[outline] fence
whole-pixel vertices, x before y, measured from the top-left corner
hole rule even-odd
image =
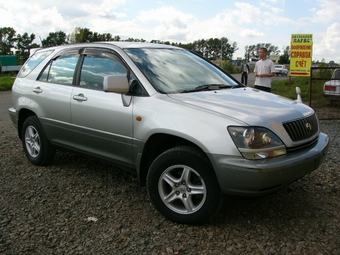
[[[332,76],[333,72],[335,74],[340,73],[340,69],[336,67],[311,67],[310,83],[309,106],[312,107],[320,119],[340,119],[340,78],[335,75]],[[324,85],[326,81],[330,81],[325,85],[329,85],[328,87]],[[334,72],[335,69],[338,69],[339,71]],[[325,86],[327,91],[325,93]]]

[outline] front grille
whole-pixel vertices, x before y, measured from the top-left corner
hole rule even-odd
[[[313,115],[306,118],[301,119],[286,123],[282,124],[290,137],[294,142],[303,140],[307,139],[311,137],[318,132],[318,123],[317,118],[315,114],[313,114]]]

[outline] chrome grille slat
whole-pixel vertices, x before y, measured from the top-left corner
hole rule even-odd
[[[317,118],[315,114],[312,114],[314,115],[305,118],[286,123],[282,124],[292,140],[295,142],[307,139],[311,137],[318,132],[318,123]]]

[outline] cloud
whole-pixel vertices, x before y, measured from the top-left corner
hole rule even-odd
[[[176,8],[168,6],[164,6],[157,9],[153,9],[146,11],[141,11],[136,19],[144,24],[153,26],[154,38],[152,39],[165,40],[176,40],[185,41],[188,39],[187,36],[190,32],[189,25],[196,21],[193,15],[184,13],[175,9]]]
[[[202,39],[227,37],[230,43],[236,42],[239,50],[234,57],[244,55],[244,46],[260,43],[270,43],[279,47],[290,45],[290,35],[298,33],[309,33],[313,34],[315,58],[335,59],[339,51],[339,41],[340,33],[338,16],[340,12],[339,0],[313,0],[296,1],[293,5],[284,0],[264,0],[256,1],[244,0],[210,3],[205,0],[175,1],[166,0],[141,2],[137,0],[67,0],[67,2],[59,0],[50,1],[42,0],[32,0],[28,1],[16,0],[0,0],[0,23],[2,27],[13,27],[19,34],[26,33],[34,33],[37,38],[46,38],[50,32],[62,31],[68,34],[72,33],[76,27],[87,28],[94,32],[103,33],[110,33],[114,36],[119,35],[123,40],[129,37],[136,38],[142,38],[148,41],[153,39],[165,41],[187,43]]]
[[[314,9],[315,15],[315,17],[313,17],[313,21],[316,22],[322,22],[320,23],[328,22],[334,20],[339,20],[340,7],[339,2],[338,0],[318,0],[316,1],[320,4],[320,8],[316,9]]]
[[[336,22],[327,28],[326,34],[320,44],[315,45],[315,54],[318,56],[323,56],[323,58],[327,59],[330,61],[332,60],[338,63],[340,63],[340,54],[339,56],[340,48],[340,23]],[[320,61],[322,60],[320,59],[316,59]]]

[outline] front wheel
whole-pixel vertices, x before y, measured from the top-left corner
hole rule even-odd
[[[39,166],[46,165],[52,162],[54,158],[55,153],[55,149],[51,146],[37,117],[35,116],[31,116],[26,119],[23,124],[22,131],[22,142],[23,146],[26,156],[31,163]]]
[[[190,224],[200,224],[213,217],[218,210],[220,202],[220,191],[217,179],[210,163],[205,155],[195,148],[183,146],[170,149],[159,156],[152,164],[149,170],[147,178],[147,187],[149,196],[156,209],[166,217],[171,220],[179,223]]]

